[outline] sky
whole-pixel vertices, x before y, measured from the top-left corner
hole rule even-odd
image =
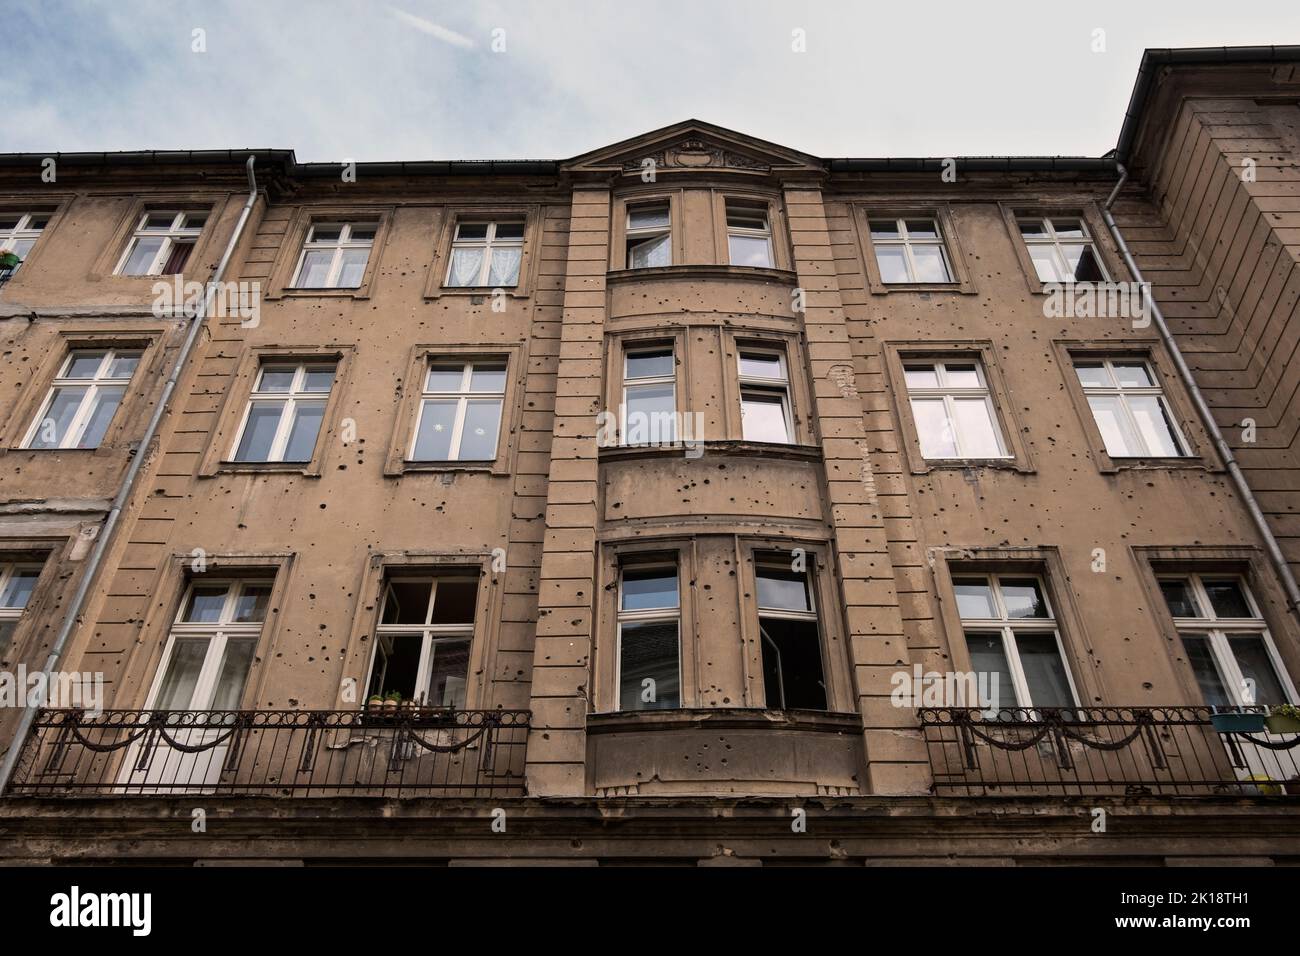
[[[0,153],[157,149],[293,148],[301,161],[565,158],[693,117],[823,157],[1026,155],[1100,155],[1115,145],[1144,47],[1300,44],[1300,2],[1150,2],[871,0],[390,0],[0,0],[0,91]]]

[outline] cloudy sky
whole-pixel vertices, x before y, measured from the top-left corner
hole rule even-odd
[[[1055,0],[839,2],[752,0],[0,0],[0,50],[5,96],[0,111],[0,152],[255,147],[294,148],[302,161],[480,158],[563,158],[693,116],[823,156],[1099,155],[1114,145],[1144,47],[1300,43],[1300,1],[1070,2]]]

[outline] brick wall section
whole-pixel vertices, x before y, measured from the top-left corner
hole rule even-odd
[[[805,297],[805,335],[824,458],[833,534],[858,703],[865,723],[864,740],[869,777],[863,788],[873,793],[905,793],[926,789],[930,770],[912,710],[893,707],[889,700],[893,673],[910,665],[889,545],[876,489],[871,458],[872,442],[861,397],[855,387],[844,387],[830,371],[837,367],[856,368],[835,266],[835,257],[820,190],[789,186],[785,192],[798,284]]]
[[[581,795],[585,790],[586,720],[589,704],[593,593],[595,585],[597,458],[597,416],[602,404],[602,367],[610,214],[609,189],[577,186],[573,195],[555,400],[555,410],[538,601],[538,626],[533,660],[532,725],[527,754],[529,795],[539,796]]]
[[[1260,105],[1253,100],[1200,98],[1184,102],[1153,171],[1149,200],[1120,201],[1115,216],[1158,300],[1175,337],[1294,569],[1300,572],[1300,451],[1296,445],[1300,427],[1300,150],[1300,108],[1287,104]],[[1256,423],[1255,442],[1244,441],[1242,422],[1250,418]],[[1253,183],[1243,176],[1248,158],[1255,162]]]

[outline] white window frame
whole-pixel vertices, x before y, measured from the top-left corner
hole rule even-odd
[[[238,600],[247,587],[273,587],[270,578],[219,578],[211,580],[192,580],[186,588],[173,621],[166,646],[149,691],[145,710],[153,710],[172,660],[177,638],[210,638],[192,695],[189,711],[206,711],[211,709],[229,638],[252,638],[259,641],[266,621],[235,623],[233,619]],[[222,585],[226,587],[226,596],[219,622],[191,623],[182,620],[196,587],[205,588]],[[250,666],[249,677],[256,660],[256,650]],[[241,688],[241,698],[248,688]],[[202,702],[202,706],[195,706],[195,701]],[[272,604],[268,598],[267,611]]]
[[[773,268],[775,263],[769,210],[765,206],[753,205],[738,201],[727,201],[725,205],[726,227],[728,242],[728,260],[731,265],[738,265],[731,261],[730,241],[733,236],[738,237],[765,240],[767,253],[767,262],[763,267],[747,266],[753,268]],[[733,211],[739,216],[761,218],[763,225],[761,229],[732,225],[731,220]]]
[[[1144,458],[1185,458],[1190,456],[1190,448],[1176,420],[1155,369],[1147,358],[1140,356],[1125,358],[1093,357],[1080,354],[1072,356],[1072,365],[1089,411],[1106,447],[1105,435],[1088,399],[1092,396],[1116,397],[1122,412],[1124,428],[1139,447],[1136,453],[1118,454],[1105,447],[1107,455],[1113,459]],[[1176,455],[1154,455],[1148,448],[1128,401],[1128,396],[1156,396],[1178,451]],[[1121,384],[1114,368],[1116,362],[1123,364],[1141,364],[1153,386],[1126,386]],[[1108,386],[1086,385],[1078,376],[1078,367],[1080,365],[1101,365],[1112,383]]]
[[[18,221],[14,228],[6,230],[0,230],[0,253],[11,251],[15,249],[18,242],[31,240],[33,248],[41,236],[52,214],[40,212],[30,212],[18,214]],[[26,254],[13,269],[11,274],[15,274],[26,259]],[[40,226],[35,227],[31,226],[32,220],[43,219],[44,223]]]
[[[682,654],[683,648],[681,582],[680,563],[671,561],[655,561],[644,563],[631,563],[619,566],[616,614],[617,633],[614,690],[614,711],[621,711],[623,629],[625,624],[674,622],[677,629],[677,648],[678,708],[683,707],[685,689],[682,682]],[[677,603],[675,607],[624,611],[623,604],[625,571],[660,571],[671,571],[677,582]]]
[[[832,709],[830,689],[827,677],[827,656],[818,612],[815,582],[811,569],[803,570],[805,592],[808,597],[810,609],[806,611],[766,607],[759,603],[758,579],[764,569],[785,573],[791,570],[790,566],[769,560],[760,560],[755,562],[754,594],[761,640],[768,639],[763,632],[762,623],[765,618],[801,621],[815,625],[822,671],[822,680],[825,690],[827,711]],[[765,709],[776,710],[786,709],[783,701],[778,705],[767,699],[768,689],[764,680]],[[762,661],[762,649],[760,645],[759,655]]]
[[[1246,702],[1244,678],[1230,644],[1229,637],[1247,635],[1261,637],[1275,674],[1289,703],[1299,703],[1300,699],[1251,590],[1241,575],[1188,572],[1157,575],[1158,581],[1186,581],[1203,616],[1195,617],[1172,617],[1181,642],[1184,634],[1194,637],[1208,637],[1214,664],[1228,697],[1236,707],[1255,706],[1254,702]],[[1215,612],[1204,583],[1206,577],[1216,580],[1233,580],[1241,590],[1252,616],[1248,618],[1220,618]]]
[[[982,461],[1012,459],[992,395],[983,361],[977,356],[937,359],[923,358],[903,359],[904,383],[908,395],[910,411],[923,459],[929,461],[977,460]],[[994,456],[973,456],[965,454],[963,437],[957,423],[955,404],[956,399],[983,399],[1000,452]],[[914,399],[929,400],[942,399],[946,421],[945,428],[952,436],[956,451],[955,455],[930,457],[924,454],[924,446],[920,440],[920,423],[913,404]],[[973,365],[980,383],[979,387],[969,388],[954,386],[947,383],[947,367],[949,365]],[[907,382],[906,374],[909,368],[934,368],[938,383],[937,387],[914,386]]]
[[[747,392],[779,397],[781,404],[786,433],[785,441],[770,443],[775,444],[795,444],[795,435],[787,360],[784,349],[760,346],[755,347],[739,346],[737,350],[737,369],[741,407],[742,437],[747,441],[752,440],[745,433],[744,417]],[[742,360],[745,355],[763,356],[777,359],[780,366],[780,378],[770,378],[742,373]]]
[[[199,209],[184,210],[147,210],[142,213],[121,257],[114,271],[114,275],[123,275],[123,270],[129,261],[136,246],[141,239],[162,238],[162,242],[147,271],[131,275],[132,277],[159,276],[163,267],[170,257],[173,245],[180,240],[188,241],[192,246],[196,244],[210,216],[210,211]],[[150,217],[173,212],[172,223],[167,228],[150,227],[146,225]],[[192,216],[204,216],[204,223],[197,226],[185,225]]]
[[[250,393],[228,459],[231,463],[252,464],[283,463],[299,404],[319,405],[323,408],[327,405],[335,383],[332,377],[330,391],[305,391],[306,376],[310,372],[327,370],[337,376],[337,364],[305,362],[300,363],[267,361],[259,367],[254,387]],[[280,418],[266,460],[238,459],[238,453],[255,403],[267,404],[273,402],[283,402]],[[295,369],[289,391],[265,392],[259,391],[266,372],[291,368]],[[320,434],[319,430],[315,442],[319,442]],[[322,414],[322,431],[325,424]]]
[[[22,447],[30,448],[45,420],[57,388],[85,388],[85,392],[74,416],[58,445],[38,449],[43,450],[76,449],[95,406],[99,390],[103,387],[124,387],[123,399],[114,413],[114,418],[125,403],[129,387],[135,372],[127,378],[109,378],[107,374],[113,363],[119,355],[137,355],[136,371],[143,357],[143,350],[108,348],[93,378],[67,378],[66,374],[79,353],[101,351],[93,347],[70,349],[58,374],[49,387],[35,419],[29,428],[22,443]]]
[[[429,682],[437,644],[469,641],[471,659],[465,676],[465,703],[470,702],[470,678],[473,667],[472,659],[478,610],[477,591],[478,577],[471,574],[399,574],[385,577],[384,598],[377,621],[381,622],[392,592],[391,585],[395,583],[410,583],[431,582],[429,600],[425,609],[424,624],[375,624],[376,637],[364,686],[368,695],[379,653],[379,638],[385,636],[410,637],[418,634],[421,640],[421,648],[415,684],[417,699],[422,705],[428,704]],[[475,620],[465,624],[430,624],[436,602],[439,584],[444,582],[470,582],[476,586]]]
[[[885,279],[877,256],[876,264],[882,284],[891,285],[948,285],[957,283],[952,259],[947,249],[946,238],[940,222],[936,217],[924,215],[907,217],[868,216],[868,233],[875,255],[875,246],[900,247],[904,252],[908,278],[903,282],[892,282]],[[938,247],[947,277],[940,282],[918,279],[919,273],[913,251],[914,246]],[[932,227],[937,238],[913,237],[906,226],[909,221],[927,221]],[[874,236],[871,223],[892,221],[898,234],[896,238]]]
[[[1044,279],[1039,276],[1031,253],[1029,257],[1034,277],[1040,283],[1072,284],[1077,281],[1072,276],[1072,272],[1062,250],[1063,245],[1085,245],[1091,248],[1093,258],[1102,276],[1100,281],[1109,282],[1111,277],[1086,221],[1079,215],[1065,214],[1054,217],[1022,214],[1017,214],[1015,218],[1018,235],[1028,251],[1030,247],[1041,246],[1051,248],[1054,263],[1060,275],[1071,277],[1062,279]],[[1083,233],[1083,238],[1058,237],[1052,218],[1077,222]],[[1021,222],[1028,223],[1033,222],[1045,227],[1045,235],[1032,237],[1024,235],[1020,228]]]
[[[619,426],[625,425],[626,415],[629,408],[628,395],[630,391],[641,387],[669,385],[672,389],[673,411],[677,411],[676,372],[676,346],[674,342],[640,346],[625,349],[623,355],[622,415]],[[641,355],[668,350],[673,370],[669,374],[628,378],[628,359]],[[621,426],[619,437],[620,446],[629,444]],[[647,442],[628,447],[639,447],[643,444],[652,445],[657,442],[648,439]],[[680,440],[680,436],[676,434],[676,423],[674,422],[674,441]],[[654,437],[662,441],[662,437],[656,433]]]
[[[364,281],[364,276],[371,264],[370,258],[373,254],[374,239],[378,232],[379,222],[375,220],[323,221],[311,223],[298,258],[291,285],[295,289],[324,289],[359,288]],[[324,286],[300,286],[303,269],[308,252],[333,251],[331,262]],[[361,282],[356,286],[339,286],[339,280],[343,266],[343,255],[346,250],[367,249],[367,258]],[[339,239],[315,240],[317,229],[339,227]],[[374,234],[370,239],[356,240],[351,239],[354,230],[359,227],[371,229]]]
[[[967,640],[967,631],[983,633],[998,632],[1001,636],[1003,651],[1012,679],[1017,709],[1034,711],[1035,705],[1032,701],[1015,637],[1018,632],[1044,633],[1049,631],[1054,635],[1058,654],[1066,675],[1073,704],[1078,707],[1080,700],[1071,665],[1054,612],[1048,590],[1042,577],[1037,574],[1006,572],[953,571],[954,585],[958,579],[984,579],[990,586],[997,617],[984,619],[959,617],[963,640]],[[1039,618],[1011,618],[1007,611],[1001,583],[1003,578],[1034,580],[1042,598],[1047,617]]]
[[[668,238],[668,261],[662,267],[672,266],[673,262],[672,235],[672,204],[667,200],[658,202],[649,202],[631,205],[626,208],[626,223],[624,248],[630,252],[630,244],[635,240],[639,244],[647,240],[663,236]],[[668,217],[667,225],[632,227],[632,217],[635,213],[648,211],[662,209]],[[647,266],[633,266],[629,255],[623,265],[627,269],[654,268]]]
[[[14,577],[21,572],[35,572],[38,578],[43,568],[42,564],[26,562],[0,562],[0,595],[4,594]],[[20,607],[0,604],[0,622],[17,622],[25,611],[26,605]]]
[[[523,265],[522,251],[524,243],[523,233],[526,228],[526,221],[505,218],[497,220],[466,220],[456,222],[444,286],[450,288],[488,288],[493,252],[496,248],[520,249],[520,273]],[[456,249],[483,249],[477,282],[467,285],[454,285],[452,279]],[[496,234],[498,226],[504,224],[519,225],[522,233],[518,239],[497,239]],[[459,239],[461,227],[482,225],[487,227],[484,239]],[[520,274],[517,274],[515,282],[502,288],[516,288],[519,284]]]
[[[426,462],[493,461],[499,453],[503,422],[505,414],[505,398],[508,382],[509,362],[504,356],[500,358],[480,358],[467,360],[431,358],[424,366],[423,379],[414,429],[407,452],[407,462]],[[497,428],[497,446],[491,459],[462,459],[460,455],[465,421],[469,402],[484,399],[499,399],[501,403]],[[448,459],[418,459],[414,457],[421,429],[426,402],[431,400],[457,400],[457,408],[453,423],[453,430]],[[470,391],[472,376],[476,365],[490,366],[503,365],[508,379],[500,391]],[[462,368],[462,377],[459,390],[450,392],[430,391],[428,387],[428,374],[435,367],[453,368],[458,365]]]

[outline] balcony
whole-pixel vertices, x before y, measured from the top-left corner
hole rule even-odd
[[[524,755],[530,723],[529,711],[396,710],[392,711],[105,711],[95,716],[77,708],[41,710],[26,741],[9,793],[41,797],[213,795],[429,797],[523,796],[524,790]]]
[[[924,708],[919,712],[936,794],[977,796],[1038,794],[1085,795],[1300,795],[1300,734],[1215,730],[1210,706],[1050,710],[1003,709],[992,715],[968,708]]]

